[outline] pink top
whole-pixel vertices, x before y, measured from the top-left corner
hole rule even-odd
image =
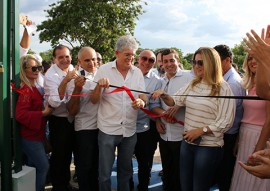
[[[243,118],[241,122],[256,125],[263,126],[265,122],[266,118],[266,101],[262,100],[243,100],[243,105],[244,111]],[[251,96],[256,96],[256,89],[255,87],[248,91],[248,95]]]

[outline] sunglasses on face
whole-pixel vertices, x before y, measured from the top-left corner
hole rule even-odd
[[[147,61],[152,64],[155,63],[155,59],[151,58],[148,58],[144,56],[139,57],[144,61]]]
[[[247,60],[248,62],[254,59],[252,58],[254,57],[248,57]]]
[[[199,66],[203,66],[203,60],[199,60],[195,61],[197,60],[192,60],[193,67],[194,66],[197,64]]]
[[[28,67],[26,68],[31,68],[32,72],[41,71],[42,71],[42,66],[31,66],[33,67]]]

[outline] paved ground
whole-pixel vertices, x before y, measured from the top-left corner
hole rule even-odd
[[[158,163],[159,164],[161,163],[159,149],[157,149],[154,156],[154,163]],[[74,190],[78,190],[78,184],[71,179],[71,182],[70,183]],[[162,181],[159,181],[158,185],[154,185],[156,188],[149,189],[150,190],[157,191],[162,190],[160,185],[160,182]],[[155,178],[160,178],[155,174],[159,173],[155,170],[159,170],[158,171],[161,169],[160,164],[158,169],[153,169],[153,173],[156,173],[152,175],[154,179]],[[71,177],[73,177],[75,169],[75,167],[73,163],[71,165]],[[50,184],[48,184],[45,189],[45,191],[51,191],[52,187]],[[135,185],[137,180],[137,179],[134,175],[134,179]],[[160,187],[161,188],[158,188],[156,187]],[[113,180],[114,182],[114,177]]]

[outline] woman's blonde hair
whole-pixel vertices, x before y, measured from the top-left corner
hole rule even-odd
[[[202,56],[204,71],[203,81],[212,86],[212,89],[209,95],[211,96],[219,94],[221,86],[221,84],[224,80],[222,74],[222,70],[221,61],[220,57],[218,53],[215,49],[207,47],[201,47],[194,53],[193,60],[194,60],[196,55],[199,54],[203,55]],[[193,87],[202,81],[202,78],[201,78],[197,76],[192,82],[191,85]]]
[[[254,83],[253,85],[253,81],[255,77],[256,73],[253,73],[250,69],[248,65],[248,62],[249,54],[246,54],[243,64],[243,67],[242,68],[244,72],[243,79],[243,88],[249,90],[253,87]]]
[[[41,66],[41,62],[40,64],[37,59],[32,55],[28,54],[25,55],[20,58],[20,79],[23,84],[25,84],[31,88],[32,88],[31,84],[29,80],[26,75],[25,69],[28,67],[29,60],[33,60],[38,64],[36,65]]]

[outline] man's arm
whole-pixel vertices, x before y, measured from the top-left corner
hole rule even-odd
[[[63,79],[58,88],[58,91],[60,99],[61,101],[64,98],[67,86],[67,83],[70,82],[71,79],[75,79],[78,76],[75,70],[71,71],[68,71],[68,73],[64,79]]]
[[[109,88],[109,79],[107,78],[100,78],[102,79],[98,80],[98,82],[95,88],[92,92],[92,94],[90,98],[90,100],[94,105],[95,103],[96,105],[97,101],[98,103],[101,97],[103,88]]]
[[[72,116],[76,116],[80,109],[80,96],[72,96],[68,102],[67,105],[67,109],[70,115]],[[81,76],[77,77],[74,81],[75,85],[75,87],[73,91],[72,95],[77,95],[81,93],[83,86],[85,83],[85,78]]]

